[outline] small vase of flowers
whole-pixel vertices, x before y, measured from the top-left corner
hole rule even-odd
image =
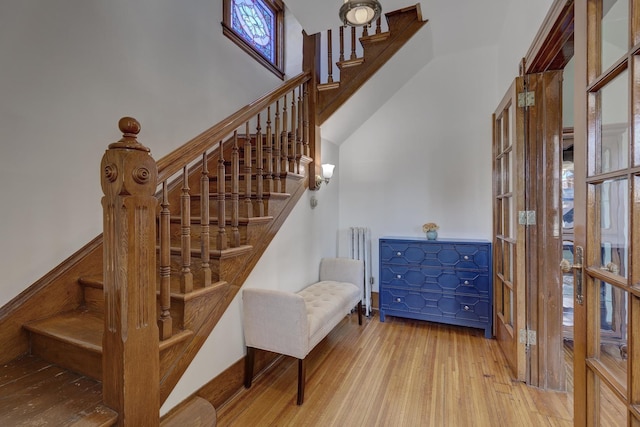
[[[438,235],[437,231],[440,227],[435,223],[430,222],[428,223],[424,223],[422,229],[424,230],[422,231],[426,233],[426,238],[429,240],[436,240]]]

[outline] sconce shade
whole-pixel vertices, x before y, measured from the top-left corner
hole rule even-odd
[[[380,16],[382,8],[378,0],[345,0],[339,11],[340,20],[346,25],[354,26],[354,27],[367,25]]]
[[[322,174],[324,179],[328,181],[332,176],[334,171],[335,165],[331,164],[322,164]]]

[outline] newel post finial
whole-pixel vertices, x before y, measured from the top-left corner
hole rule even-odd
[[[155,196],[158,175],[156,162],[150,154],[150,150],[136,140],[141,126],[135,118],[125,117],[119,120],[119,127],[123,135],[120,140],[109,145],[103,156],[101,166],[101,183],[104,194],[102,199],[103,213],[103,253],[104,307],[105,319],[103,339],[103,398],[105,403],[119,413],[119,426],[159,425],[160,396],[159,389],[159,334],[156,319],[156,209],[159,202]]]

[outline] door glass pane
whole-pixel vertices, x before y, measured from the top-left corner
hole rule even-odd
[[[628,77],[628,71],[625,70],[603,88],[600,92],[601,109],[600,148],[601,163],[600,168],[601,173],[623,169],[628,166],[629,139],[628,130],[628,104],[629,100]]]
[[[628,213],[628,184],[627,179],[618,179],[616,180],[608,180],[596,186],[596,195],[600,201],[600,264],[602,268],[626,278],[629,271],[627,267],[629,222]]]
[[[599,323],[599,334],[598,338],[599,346],[597,358],[602,363],[618,382],[621,386],[626,387],[627,381],[627,303],[628,297],[627,292],[606,282],[600,282],[598,299],[600,308],[597,315]]]
[[[626,420],[627,411],[626,404],[619,399],[617,397],[611,389],[607,387],[608,386],[598,379],[597,384],[596,391],[599,395],[598,401],[599,403],[599,408],[598,412],[599,416],[599,426],[623,426],[627,425]]]
[[[628,52],[629,44],[629,33],[628,29],[629,13],[629,4],[628,0],[603,0],[603,11],[601,33],[602,59],[602,70],[606,69]]]

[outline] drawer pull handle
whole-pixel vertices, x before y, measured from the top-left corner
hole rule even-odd
[[[396,277],[397,279],[401,279],[402,277],[399,273]]]
[[[465,280],[464,283],[464,285],[469,285],[470,284],[468,280]]]
[[[465,255],[464,258],[464,260],[469,260],[469,256],[467,255]]]
[[[401,252],[396,252],[398,253],[395,255],[400,256],[403,254]]]
[[[400,298],[396,298],[396,302],[400,302],[403,300]]]
[[[469,311],[470,307],[467,305],[465,305],[464,308],[465,311]]]

